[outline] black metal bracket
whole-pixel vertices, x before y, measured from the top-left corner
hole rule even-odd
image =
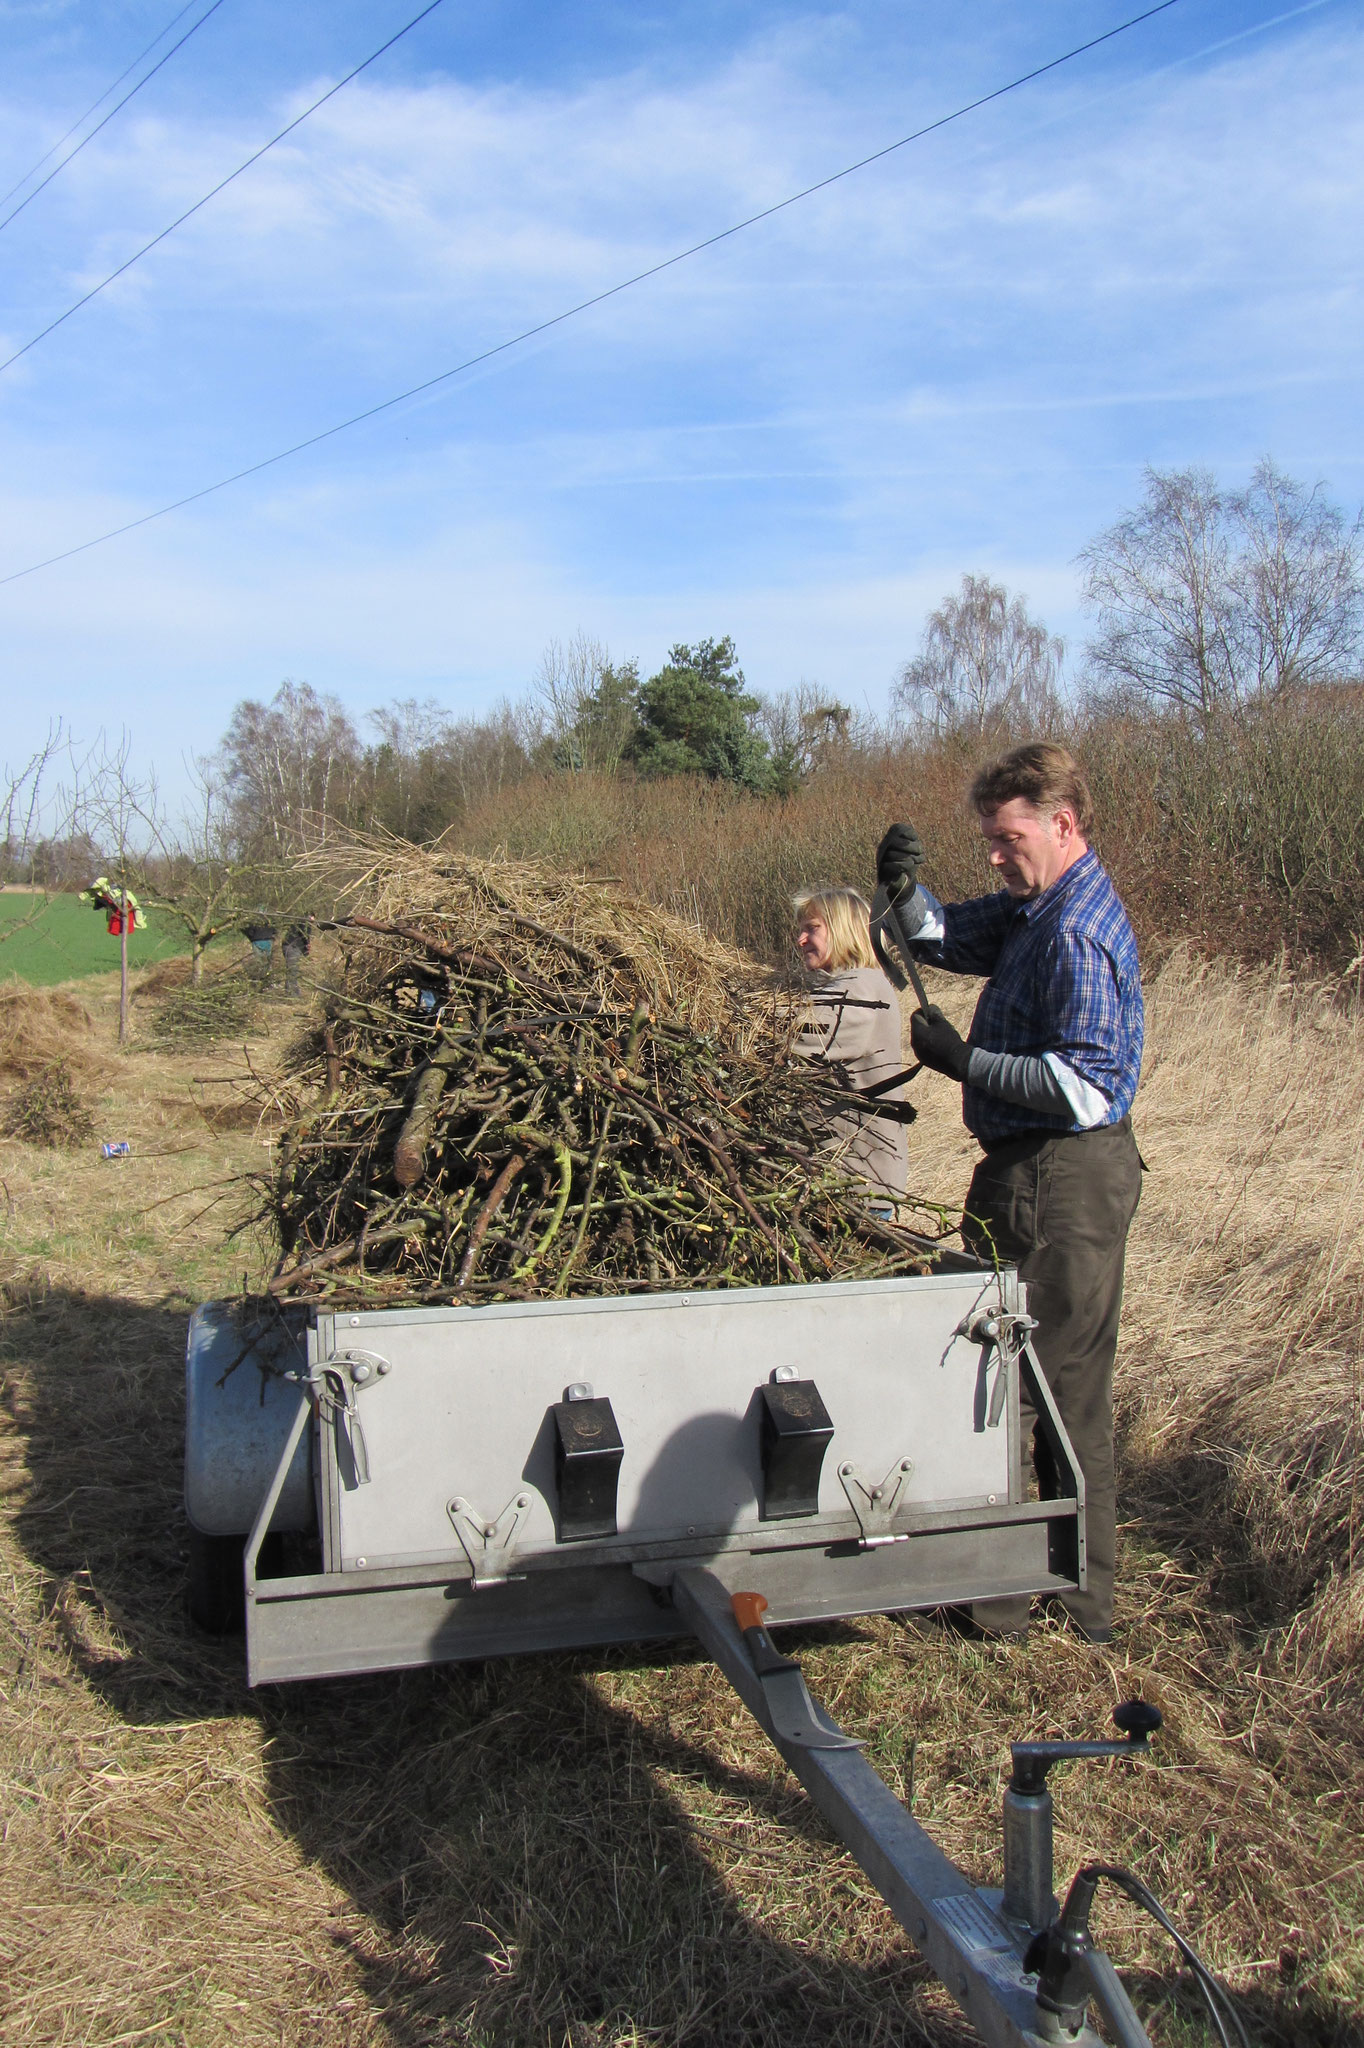
[[[558,1538],[563,1542],[617,1535],[617,1487],[624,1446],[609,1398],[592,1396],[589,1389],[574,1388],[551,1410],[555,1424],[555,1462],[558,1503]]]
[[[814,1380],[774,1377],[761,1387],[761,1456],[764,1492],[760,1511],[763,1521],[813,1517],[818,1513],[820,1481],[823,1457],[835,1430]]]

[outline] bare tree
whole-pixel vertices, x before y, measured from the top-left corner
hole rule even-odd
[[[448,756],[455,734],[449,715],[435,699],[406,698],[367,713],[367,720],[379,733],[378,745],[367,750],[364,759],[372,823],[381,820],[389,829],[410,838],[414,813],[432,764]]]
[[[60,722],[50,727],[46,737],[19,766],[0,769],[0,884],[16,885],[29,891],[27,908],[0,920],[0,944],[33,924],[43,915],[53,877],[52,848],[70,839],[70,791],[53,787],[54,770],[62,757],[71,758],[70,742]]]
[[[222,745],[222,767],[234,834],[241,846],[255,846],[277,858],[298,848],[309,822],[317,819],[325,833],[327,819],[344,811],[360,757],[358,734],[337,698],[318,694],[309,683],[285,680],[268,706],[249,699],[237,705]]]
[[[851,707],[838,700],[816,683],[804,679],[793,689],[760,698],[755,721],[770,750],[779,793],[787,792],[820,771],[846,759],[865,735]]]
[[[1309,492],[1265,459],[1243,493],[1225,493],[1207,469],[1147,470],[1145,500],[1082,550],[1084,603],[1096,614],[1099,632],[1087,649],[1090,680],[1103,693],[1174,707],[1205,728],[1221,713],[1258,694],[1341,677],[1359,657],[1363,597],[1360,526],[1347,529],[1342,514],[1322,498],[1320,484]]]
[[[985,576],[964,574],[959,595],[947,597],[926,621],[921,653],[905,665],[896,683],[893,702],[916,726],[938,737],[954,735],[987,740],[1008,733],[1045,730],[1059,717],[1064,642],[1028,615],[1025,596],[1010,597],[1006,587]]]
[[[605,644],[580,630],[567,644],[552,639],[544,650],[532,685],[531,701],[542,717],[556,765],[577,772],[590,769],[613,774],[620,765],[638,722],[639,672],[635,659],[615,665]]]
[[[585,706],[591,701],[603,669],[609,665],[609,650],[604,643],[580,629],[566,643],[552,638],[545,646],[531,684],[531,698],[539,706],[551,738],[556,742],[564,741],[575,730]]]
[[[445,777],[448,790],[449,817],[446,822],[526,776],[545,745],[546,733],[538,708],[533,702],[516,703],[503,699],[482,716],[460,721],[450,727]]]
[[[1238,549],[1230,580],[1243,615],[1246,656],[1242,692],[1277,692],[1347,677],[1357,670],[1364,628],[1364,514],[1348,527],[1341,509],[1325,501],[1321,481],[1309,491],[1265,458],[1257,465],[1248,488],[1228,502]]]

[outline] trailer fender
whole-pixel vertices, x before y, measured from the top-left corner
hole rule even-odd
[[[285,1373],[306,1373],[306,1318],[285,1315],[263,1320],[258,1309],[220,1300],[197,1307],[190,1322],[186,1366],[185,1508],[192,1527],[205,1536],[246,1536],[281,1458],[298,1406],[298,1386]],[[274,1531],[307,1531],[316,1527],[310,1425],[302,1435],[289,1468],[272,1523]]]

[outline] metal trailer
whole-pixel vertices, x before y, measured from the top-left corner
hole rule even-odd
[[[988,2043],[1075,2042],[1098,2048],[1085,2011],[1096,2000],[1119,2041],[1136,2048],[1147,2039],[1106,1956],[1056,1919],[1046,1770],[1060,1755],[1139,1753],[1159,1716],[1138,1702],[1119,1712],[1120,1742],[1014,1746],[1002,1893],[975,1890],[808,1693],[798,1666],[778,1653],[764,1626],[954,1605],[1008,1593],[1062,1594],[1085,1585],[1084,1481],[1031,1349],[1024,1295],[1013,1269],[990,1270],[953,1258],[924,1277],[527,1304],[334,1313],[256,1324],[241,1304],[201,1306],[190,1323],[185,1491],[201,1620],[220,1626],[243,1591],[250,1684],[692,1635],[705,1646]],[[1066,1488],[1057,1500],[1024,1497],[1019,1385],[1025,1383]],[[262,1564],[282,1532],[293,1542],[294,1569],[268,1576]]]

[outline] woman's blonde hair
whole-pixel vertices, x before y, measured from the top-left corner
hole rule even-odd
[[[859,892],[849,887],[815,887],[799,891],[793,898],[793,905],[798,921],[813,916],[822,920],[828,929],[832,949],[828,969],[832,971],[877,965],[870,934],[870,905]]]

